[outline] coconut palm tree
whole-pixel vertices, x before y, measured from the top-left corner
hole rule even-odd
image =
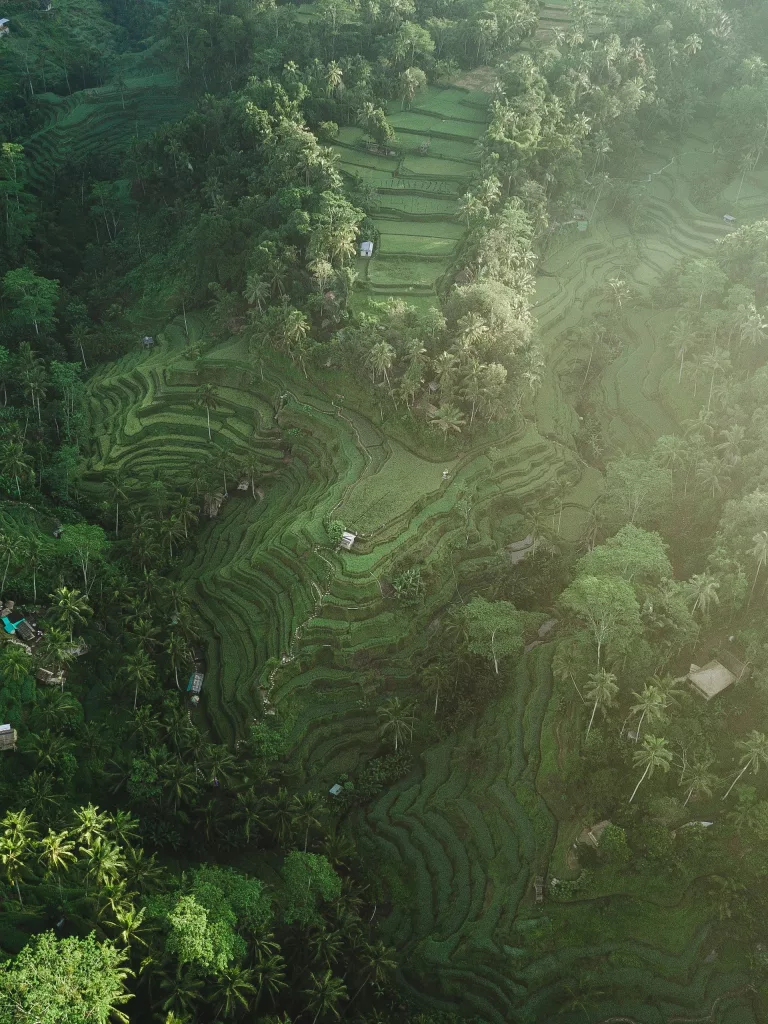
[[[717,777],[711,770],[712,760],[686,763],[681,774],[681,785],[689,787],[683,806],[685,807],[693,796],[696,800],[701,796],[711,797],[713,790],[717,783]]]
[[[139,688],[144,689],[153,680],[155,672],[154,666],[146,652],[139,647],[123,661],[122,672],[129,684],[134,684],[134,695],[133,710],[136,712]]]
[[[708,399],[707,410],[711,409],[710,408],[715,379],[718,374],[727,373],[731,368],[730,354],[724,349],[715,347],[712,352],[704,354],[701,361],[703,367],[710,371],[711,375],[709,395]]]
[[[286,963],[276,943],[262,939],[255,949],[253,956],[253,970],[259,986],[252,1007],[254,1015],[265,990],[273,1001],[281,991],[287,987],[286,977]]]
[[[120,503],[128,499],[124,489],[122,475],[119,468],[111,471],[107,476],[105,480],[105,485],[107,489],[108,501],[115,509],[115,536],[119,537],[119,515]]]
[[[584,688],[584,692],[587,699],[593,702],[593,707],[586,735],[587,739],[592,726],[598,707],[608,708],[614,704],[618,688],[616,676],[601,667],[597,672],[590,675]]]
[[[207,426],[210,442],[212,438],[210,420],[210,413],[218,408],[219,397],[217,388],[212,383],[207,383],[202,385],[197,389],[195,403],[197,406],[205,408],[207,416]]]
[[[9,568],[17,546],[16,542],[7,534],[0,532],[0,559],[5,558],[5,563],[2,581],[0,585],[0,597],[4,593],[5,585]]]
[[[378,715],[381,721],[380,734],[392,733],[396,752],[406,736],[412,736],[414,724],[414,705],[409,702],[402,702],[399,697],[394,696],[378,709]]]
[[[61,879],[62,872],[67,873],[70,865],[76,861],[75,842],[67,829],[57,832],[50,828],[48,834],[41,839],[39,845],[40,852],[39,859],[46,871],[46,876],[54,875],[58,884],[60,900],[63,898]]]
[[[254,982],[257,976],[253,970],[235,966],[228,971],[218,975],[211,991],[210,1002],[217,1006],[216,1019],[220,1016],[231,1018],[249,1008],[252,997],[256,995],[258,990]]]
[[[766,735],[753,729],[746,740],[737,742],[737,747],[743,751],[741,761],[742,767],[736,776],[722,799],[726,799],[736,784],[749,769],[756,775],[762,767],[768,765],[768,739]]]
[[[320,795],[312,791],[307,791],[306,793],[294,795],[293,799],[294,813],[294,821],[298,828],[304,828],[304,851],[306,854],[310,829],[321,828],[321,819],[326,811],[325,801]]]
[[[431,414],[430,423],[442,431],[445,439],[451,432],[460,433],[462,428],[466,422],[464,415],[459,408],[452,404],[444,404],[435,412]]]
[[[347,986],[328,969],[322,973],[310,973],[310,986],[304,991],[308,998],[307,1011],[315,1013],[312,1024],[316,1024],[321,1015],[331,1014],[338,1019],[341,1015],[338,1004],[347,998],[348,994]]]
[[[172,633],[165,642],[164,647],[165,652],[168,654],[174,674],[175,682],[178,690],[180,689],[179,678],[179,669],[191,662],[191,654],[189,645],[183,635],[178,633]]]
[[[270,289],[268,284],[263,278],[256,274],[248,274],[246,281],[246,286],[243,293],[244,297],[250,306],[256,305],[259,311],[262,313],[264,304],[268,298],[270,293]]]
[[[752,587],[750,593],[750,603],[752,598],[759,573],[768,560],[768,531],[764,530],[752,536],[753,546],[749,553],[756,560],[756,571]]]
[[[392,367],[395,357],[395,349],[385,341],[381,341],[371,347],[365,360],[371,368],[372,374],[372,379],[375,385],[377,375],[382,375],[388,386],[389,382],[388,372]]]
[[[707,617],[711,606],[719,604],[719,598],[717,592],[721,583],[710,573],[706,572],[692,576],[687,585],[689,596],[694,599],[692,610],[693,615],[699,608],[703,619]]]
[[[641,784],[646,778],[651,776],[656,768],[660,768],[664,772],[668,772],[672,759],[672,752],[668,749],[666,739],[648,734],[644,737],[642,747],[633,755],[633,761],[636,767],[644,768],[643,773],[636,786],[628,802],[632,802]]]
[[[14,479],[16,484],[18,497],[21,498],[20,483],[20,478],[27,479],[33,479],[32,465],[24,450],[22,442],[9,441],[0,446],[0,473]]]
[[[56,621],[69,632],[71,642],[75,625],[84,626],[92,615],[93,611],[87,599],[79,590],[63,586],[56,589],[51,596],[53,607],[53,615]]]
[[[4,645],[0,654],[0,679],[5,683],[19,683],[32,675],[32,659],[23,646],[14,644]]]
[[[19,881],[36,842],[38,833],[33,818],[24,810],[8,811],[0,823],[0,861],[5,871],[9,883],[15,886],[19,903],[23,907],[19,885]]]
[[[640,716],[637,726],[635,742],[639,739],[640,731],[645,719],[650,724],[663,722],[666,718],[666,711],[668,702],[666,696],[660,688],[652,683],[646,683],[641,693],[632,692],[637,701],[630,709],[630,714],[639,714]]]

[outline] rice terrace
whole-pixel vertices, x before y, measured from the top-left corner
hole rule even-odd
[[[102,995],[73,979],[69,1002],[95,1000],[92,1017],[53,1008],[45,1023],[129,1020],[304,1022],[755,1024],[767,1018],[768,658],[764,623],[768,564],[768,120],[768,5],[749,3],[515,3],[220,3],[28,0],[0,43],[0,85],[14,101],[3,127],[0,525],[0,719],[0,781],[6,814],[0,822],[0,990],[13,1006],[0,1023],[39,1019],[25,977],[51,986],[71,956],[101,957]]]

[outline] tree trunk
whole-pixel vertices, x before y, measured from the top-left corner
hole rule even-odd
[[[599,704],[599,700],[595,700],[592,713],[588,727],[585,739],[587,739],[593,723],[597,708]]]
[[[7,575],[11,558],[11,551],[9,551],[7,555],[6,566],[4,572],[2,584],[0,587],[0,595],[4,592]]]
[[[207,424],[209,437],[209,441],[213,440],[212,439],[211,435],[210,416],[210,410],[207,406],[206,410],[207,414]]]
[[[737,782],[738,782],[745,773],[750,766],[751,761],[747,761],[747,762],[739,773],[734,780],[725,795],[720,799],[725,800],[732,790]]]
[[[637,784],[630,798],[629,802],[632,802],[640,786],[645,779],[650,769],[651,766],[649,762],[643,774]]]

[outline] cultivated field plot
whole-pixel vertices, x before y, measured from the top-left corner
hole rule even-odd
[[[342,127],[337,144],[343,172],[358,178],[376,192],[375,222],[378,234],[373,260],[359,260],[358,273],[368,282],[372,296],[378,298],[391,294],[424,298],[435,296],[435,286],[448,267],[463,232],[456,218],[458,198],[463,194],[478,166],[477,141],[485,129],[489,97],[485,92],[446,86],[431,86],[413,100],[412,110],[404,110],[400,102],[392,102],[387,113],[397,134],[394,142],[378,153],[357,127]]]
[[[123,154],[129,149],[132,139],[145,138],[164,124],[176,121],[184,117],[192,103],[180,93],[175,76],[169,73],[155,74],[140,70],[124,74],[125,87],[122,93],[113,85],[79,91],[65,97],[50,93],[37,96],[38,103],[45,106],[48,119],[46,125],[23,143],[28,161],[30,182],[41,188],[64,160],[80,161],[92,152]]]

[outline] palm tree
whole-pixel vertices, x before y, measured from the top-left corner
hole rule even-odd
[[[172,633],[168,638],[164,646],[165,652],[168,654],[174,674],[177,689],[180,689],[179,678],[179,669],[191,661],[191,654],[189,645],[183,635],[176,633]]]
[[[721,583],[710,573],[706,572],[692,576],[687,585],[690,597],[695,598],[691,614],[695,614],[697,609],[701,610],[702,617],[706,618],[711,606],[719,604],[719,598],[717,592]]]
[[[37,600],[36,581],[37,571],[41,568],[44,559],[42,543],[38,536],[32,536],[27,539],[23,553],[24,564],[32,571],[33,591],[33,600],[36,605]]]
[[[75,624],[83,627],[94,613],[87,599],[79,590],[62,586],[57,589],[51,596],[53,604],[53,614],[56,620],[68,631],[71,643]]]
[[[154,679],[154,666],[145,651],[138,649],[128,656],[123,663],[122,672],[129,683],[133,683],[135,690],[134,695],[133,710],[136,712],[139,688],[144,688]]]
[[[216,387],[212,383],[207,383],[200,386],[197,390],[196,395],[195,404],[201,407],[205,408],[207,416],[207,425],[210,442],[212,438],[210,420],[210,413],[218,408],[218,392]]]
[[[276,793],[267,799],[266,804],[271,829],[279,844],[283,845],[290,832],[293,820],[293,803],[292,798],[288,790],[281,786]]]
[[[683,806],[685,807],[693,795],[697,798],[703,796],[711,797],[713,789],[717,783],[717,777],[710,771],[712,760],[707,761],[686,763],[681,776],[681,783],[689,788]]]
[[[246,280],[246,286],[243,295],[249,305],[256,305],[259,311],[262,312],[264,304],[268,298],[270,293],[270,288],[266,281],[256,274],[249,274]]]
[[[110,471],[107,476],[105,482],[107,488],[108,500],[115,508],[115,536],[119,537],[119,510],[121,502],[127,500],[127,496],[123,487],[123,482],[120,468]]]
[[[305,835],[304,850],[306,854],[310,829],[322,827],[320,819],[326,810],[325,802],[320,795],[312,791],[308,791],[303,794],[295,795],[293,799],[295,822],[298,827],[304,827]]]
[[[198,508],[195,502],[187,495],[179,494],[172,506],[171,511],[172,516],[180,523],[184,531],[185,539],[188,539],[188,531],[189,527],[194,525],[198,522],[199,518]]]
[[[0,655],[0,680],[6,683],[19,683],[32,675],[32,659],[23,646],[12,644],[4,646]]]
[[[727,350],[715,347],[711,353],[707,353],[701,358],[702,366],[711,371],[711,378],[707,410],[710,409],[714,383],[717,374],[729,372],[731,365],[730,356]]]
[[[371,366],[373,383],[375,383],[377,374],[382,375],[388,386],[389,382],[388,372],[391,368],[395,357],[395,349],[385,341],[381,341],[371,347],[366,358],[366,362]]]
[[[357,960],[363,967],[363,979],[359,987],[353,995],[348,1005],[347,1010],[366,985],[373,983],[377,989],[382,988],[391,977],[397,967],[396,951],[380,941],[371,944],[365,943],[362,949],[357,952]]]
[[[7,534],[0,532],[0,558],[5,557],[5,564],[2,581],[0,585],[0,596],[4,593],[7,576],[10,564],[16,549],[16,542],[10,538]]]
[[[263,993],[265,990],[274,1001],[279,992],[288,986],[285,980],[286,968],[286,963],[276,943],[262,940],[255,950],[253,960],[253,969],[258,981],[258,988],[252,1009],[254,1014],[259,1004]]]
[[[26,810],[8,811],[0,823],[2,830],[0,837],[0,861],[5,871],[9,883],[15,886],[20,907],[23,907],[19,885],[19,880],[37,837],[37,830],[33,820]]]
[[[766,735],[756,730],[752,730],[747,740],[737,742],[737,747],[744,752],[741,759],[742,768],[734,779],[729,788],[722,798],[724,801],[741,778],[750,768],[755,775],[759,772],[760,768],[768,764],[768,739]]]
[[[59,833],[50,828],[48,834],[40,840],[40,852],[39,859],[45,868],[47,876],[53,874],[56,878],[59,890],[60,899],[63,898],[61,879],[61,873],[68,871],[69,867],[76,859],[75,844],[69,832],[65,829]]]
[[[750,553],[756,562],[756,571],[752,587],[750,593],[750,603],[752,598],[755,587],[760,570],[768,561],[768,531],[764,530],[752,536],[753,546]]]
[[[596,673],[590,675],[584,690],[587,699],[594,702],[586,736],[588,738],[598,706],[611,707],[615,702],[615,698],[618,691],[616,676],[601,667]]]
[[[249,1008],[251,999],[258,991],[254,983],[257,973],[248,968],[234,967],[227,972],[218,975],[209,1000],[218,1006],[216,1018],[222,1015],[226,1018],[230,1018]]]
[[[343,981],[333,975],[332,971],[329,969],[321,974],[311,973],[310,978],[310,988],[303,990],[308,997],[307,1012],[315,1012],[312,1024],[315,1024],[321,1015],[332,1014],[338,1019],[341,1015],[338,1008],[338,1004],[347,998],[348,992],[347,988]]]
[[[435,412],[431,414],[430,423],[442,431],[445,439],[451,432],[460,433],[462,428],[466,422],[464,415],[459,408],[452,404],[448,403],[443,405]]]
[[[412,703],[403,703],[398,696],[394,696],[378,709],[378,715],[381,721],[380,734],[392,733],[396,752],[407,735],[412,737],[414,722],[414,707]]]
[[[4,475],[14,478],[16,484],[18,497],[21,498],[20,483],[20,478],[28,479],[32,477],[32,468],[30,460],[24,451],[23,443],[14,441],[7,441],[0,448],[0,472]]]
[[[641,714],[637,726],[635,742],[638,741],[643,721],[647,718],[649,724],[656,722],[663,722],[666,718],[667,698],[660,688],[652,683],[646,683],[641,693],[633,692],[633,696],[637,699],[637,703],[630,708],[630,714]]]
[[[158,532],[169,543],[169,557],[173,559],[173,544],[175,540],[179,540],[183,532],[187,533],[184,525],[177,516],[172,515],[167,518],[161,520],[158,526]]]
[[[635,766],[644,768],[643,773],[636,786],[628,802],[632,802],[641,784],[646,778],[651,776],[656,768],[660,768],[664,772],[668,772],[672,759],[672,752],[668,749],[666,739],[648,734],[644,737],[641,749],[634,754],[633,759]]]
[[[108,813],[100,811],[98,807],[90,803],[74,812],[74,816],[77,823],[74,829],[74,835],[83,848],[91,846],[97,837],[103,837],[107,834],[110,822]]]

